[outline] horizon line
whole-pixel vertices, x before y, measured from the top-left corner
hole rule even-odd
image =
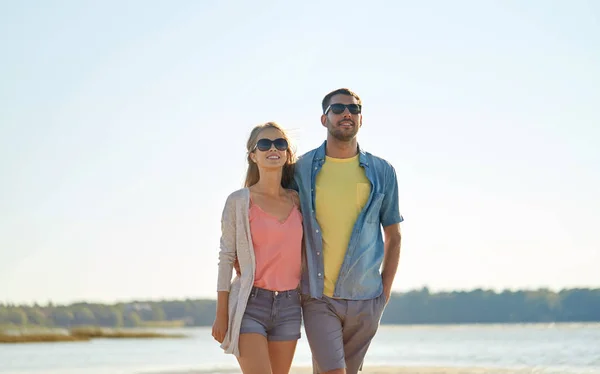
[[[66,302],[54,302],[50,299],[43,302],[38,301],[28,302],[16,302],[8,300],[4,300],[0,301],[0,307],[5,307],[9,305],[17,307],[38,307],[59,306],[68,306],[80,304],[89,304],[112,305],[138,303],[175,302],[180,301],[216,301],[216,297],[174,297],[170,298],[166,297],[158,298],[142,298],[116,299],[112,301],[103,301],[90,299],[86,300],[76,299]],[[468,293],[478,291],[491,292],[495,294],[501,294],[505,292],[513,293],[518,292],[536,292],[545,291],[553,293],[557,293],[576,290],[600,291],[600,285],[582,285],[576,286],[557,288],[544,286],[515,288],[516,287],[498,288],[486,288],[482,287],[447,289],[433,289],[428,286],[423,286],[419,288],[413,288],[402,291],[398,291],[392,290],[392,295],[401,295],[413,292],[420,292],[426,289],[431,294],[459,293],[464,292]]]

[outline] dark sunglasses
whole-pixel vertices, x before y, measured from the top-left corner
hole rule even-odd
[[[362,109],[361,105],[359,104],[344,104],[336,103],[328,106],[324,113],[325,114],[327,114],[330,109],[334,114],[340,114],[344,112],[346,108],[348,109],[351,114],[360,114]]]
[[[257,148],[261,151],[265,152],[271,149],[272,145],[274,145],[277,150],[282,151],[286,151],[288,148],[288,143],[286,139],[282,138],[278,138],[274,140],[269,139],[265,138],[262,138],[257,141],[255,149]]]

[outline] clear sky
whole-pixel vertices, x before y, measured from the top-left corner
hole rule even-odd
[[[600,286],[600,3],[593,1],[311,1],[299,3],[271,1],[72,1],[2,1],[0,7],[0,302],[56,302],[215,297],[221,212],[226,195],[241,187],[245,170],[245,142],[252,126],[273,119],[292,131],[300,154],[321,144],[327,134],[319,122],[321,97],[335,88],[350,87],[364,99],[364,121],[358,137],[362,147],[394,164],[398,174],[401,210],[404,216],[401,265],[393,288],[399,292],[427,285],[433,290]]]

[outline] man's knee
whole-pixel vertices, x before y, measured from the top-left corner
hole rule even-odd
[[[358,373],[362,366],[365,357],[372,340],[376,334],[385,305],[385,300],[381,297],[369,300],[359,300],[350,302],[348,310],[349,312],[344,329],[343,337],[345,342],[344,346],[346,367],[347,374],[354,374]]]
[[[346,370],[344,369],[336,369],[322,373],[318,373],[321,374],[346,374]]]

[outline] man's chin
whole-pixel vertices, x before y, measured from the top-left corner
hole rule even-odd
[[[355,133],[340,133],[334,132],[336,133],[332,133],[333,136],[336,140],[344,142],[348,142],[354,139],[356,135]]]

